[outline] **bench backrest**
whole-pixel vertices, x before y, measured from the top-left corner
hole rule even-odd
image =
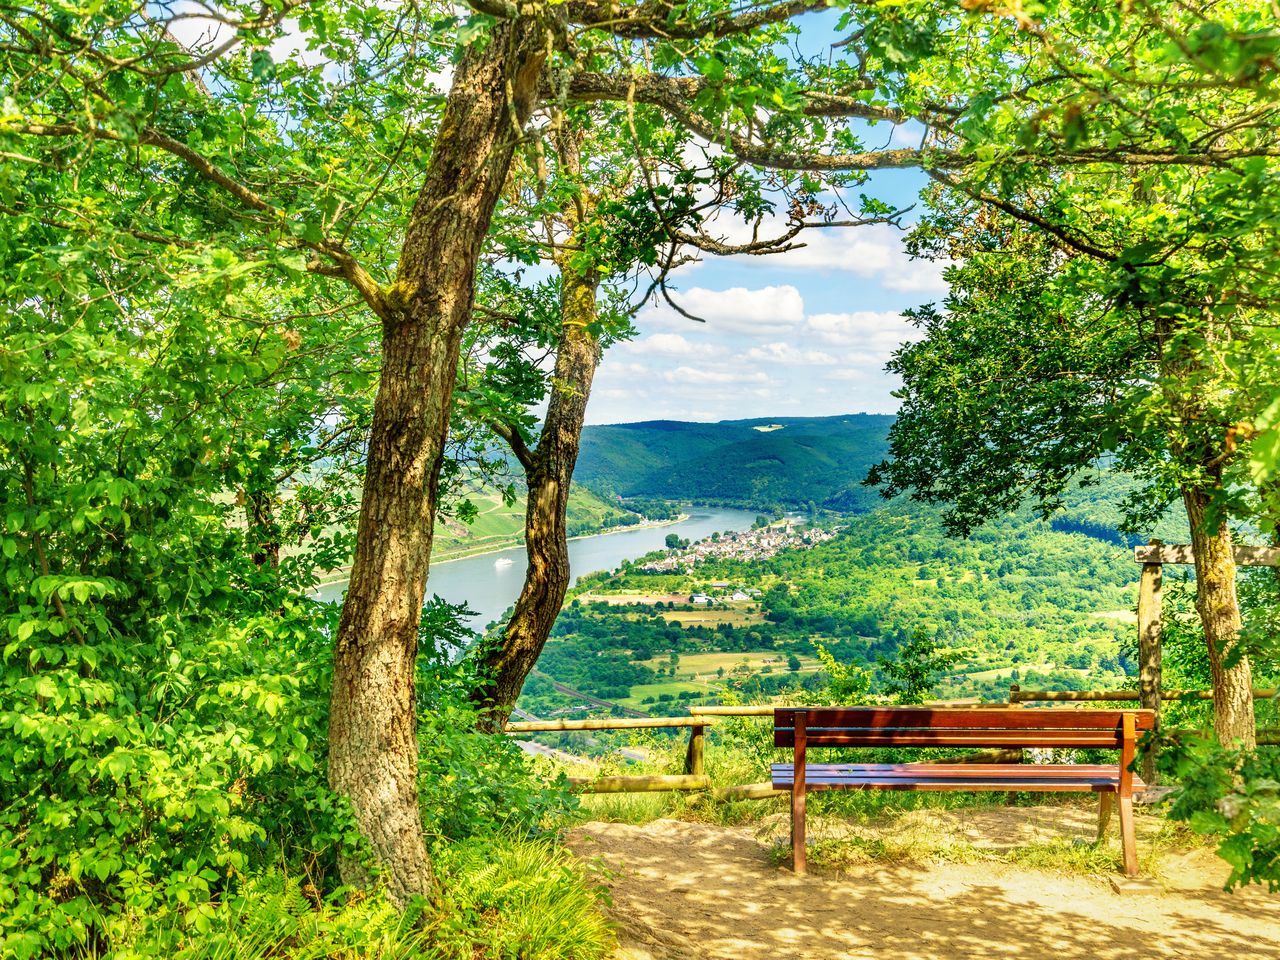
[[[1006,708],[972,709],[913,707],[814,707],[775,709],[775,747],[796,747],[797,722],[803,732],[802,743],[810,747],[1043,747],[1124,749],[1124,716],[1133,716],[1133,729],[1138,735],[1154,727],[1154,713],[1149,710],[1102,710],[1050,708],[1010,709]]]

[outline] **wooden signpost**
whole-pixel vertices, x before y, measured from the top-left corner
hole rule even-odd
[[[1162,633],[1162,568],[1164,564],[1192,565],[1195,561],[1192,545],[1164,543],[1153,539],[1148,545],[1134,547],[1135,561],[1142,565],[1137,611],[1139,650],[1139,688],[1141,707],[1155,711],[1157,732],[1160,723],[1162,659],[1161,637]],[[1254,546],[1236,546],[1233,552],[1237,566],[1280,566],[1280,549]],[[1154,771],[1154,754],[1149,750],[1143,761],[1143,777],[1148,783],[1152,782]]]

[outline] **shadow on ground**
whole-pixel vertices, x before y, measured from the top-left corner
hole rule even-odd
[[[1152,885],[1150,892],[1117,894],[1104,877],[1072,877],[998,862],[869,864],[801,878],[775,864],[768,848],[747,830],[663,820],[642,826],[590,823],[576,831],[571,844],[582,857],[599,862],[606,870],[621,947],[618,957],[627,960],[687,960],[707,958],[795,960],[966,960],[970,958],[1095,958],[1105,960],[1280,958],[1280,899],[1254,889],[1232,895],[1221,891],[1226,869],[1206,850],[1176,858],[1177,882]],[[1040,834],[1050,829],[1051,813],[1019,817],[1024,811],[990,811],[964,823],[968,835],[1006,828]]]

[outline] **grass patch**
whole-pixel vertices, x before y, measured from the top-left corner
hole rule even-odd
[[[79,952],[82,960],[380,960],[605,960],[616,946],[613,931],[599,909],[605,897],[603,888],[582,863],[553,842],[486,837],[446,846],[435,853],[442,895],[438,909],[419,903],[401,913],[383,895],[346,891],[322,901],[312,888],[277,871],[246,879],[224,903],[194,910],[185,919],[170,915],[158,921],[143,914],[121,917],[103,942]]]
[[[758,610],[718,607],[708,607],[692,610],[668,610],[656,611],[669,623],[676,622],[686,627],[695,625],[710,626],[725,624],[731,624],[738,627],[756,625],[764,622],[764,614]]]
[[[716,652],[685,654],[680,655],[676,667],[676,679],[699,680],[714,682],[721,679],[717,671],[723,669],[727,678],[735,673],[757,674],[769,666],[774,674],[789,673],[788,661],[790,654],[773,651],[750,651],[746,652]],[[800,655],[801,668],[799,672],[810,673],[820,669],[821,665],[816,658]],[[641,663],[652,668],[665,668],[670,664],[667,657],[655,657]]]
[[[642,707],[660,712],[669,709],[680,715],[685,713],[684,702],[675,700],[680,693],[689,692],[702,696],[713,694],[715,690],[707,685],[678,680],[657,683],[636,685],[630,688],[630,696],[613,701],[634,708]],[[659,703],[656,699],[665,694],[671,695],[673,700]],[[654,697],[655,703],[642,703],[643,698]]]
[[[612,929],[599,910],[605,896],[603,887],[585,872],[583,863],[550,841],[528,841],[493,844],[492,840],[475,840],[451,846],[441,860],[446,900],[428,928],[435,952],[426,955],[444,960],[477,960],[481,958],[533,960],[601,960],[612,953],[615,941]]]
[[[810,863],[833,870],[864,864],[937,863],[1001,863],[1072,876],[1117,876],[1123,872],[1123,858],[1114,817],[1106,838],[1099,842],[1078,835],[1022,840],[1011,834],[1007,841],[993,845],[989,837],[977,843],[963,832],[963,824],[940,807],[901,812],[876,819],[860,821],[814,818],[811,823]],[[1144,878],[1163,880],[1163,854],[1206,846],[1202,838],[1190,833],[1184,825],[1163,821],[1158,830],[1138,835],[1139,870]],[[787,837],[778,835],[787,825],[775,826],[771,855],[777,863],[789,859]],[[1017,808],[1007,808],[1014,819]]]

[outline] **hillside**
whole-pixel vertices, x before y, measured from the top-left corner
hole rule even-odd
[[[820,418],[778,418],[697,423],[659,421],[587,427],[575,476],[578,483],[602,493],[707,501],[723,501],[762,507],[773,505],[800,507],[812,502],[821,507],[844,511],[862,511],[877,503],[876,493],[860,484],[870,466],[886,455],[886,434],[894,417],[883,415],[855,414]]]
[[[862,484],[871,466],[887,456],[887,434],[895,418],[890,415],[852,414],[843,416],[814,418],[772,418],[701,423],[664,420],[586,427],[574,479],[577,489],[589,489],[608,499],[615,495],[715,503],[758,509],[816,507],[840,513],[864,513],[885,503],[876,490]],[[1120,546],[1131,546],[1154,534],[1171,543],[1188,537],[1181,508],[1175,506],[1154,529],[1133,535],[1119,533],[1125,500],[1133,491],[1132,481],[1120,474],[1106,473],[1067,493],[1053,521],[1055,530],[1083,534]]]
[[[895,657],[902,644],[919,630],[961,655],[958,663],[935,683],[938,696],[1002,698],[1013,680],[1035,688],[1078,689],[1121,686],[1136,668],[1129,651],[1138,568],[1126,546],[1084,532],[1059,530],[1024,510],[962,540],[944,534],[936,509],[894,501],[848,519],[836,535],[803,548],[785,548],[771,556],[704,559],[689,569],[662,573],[664,551],[613,572],[584,576],[561,614],[538,667],[544,674],[573,688],[635,709],[652,710],[665,703],[716,700],[732,690],[747,696],[771,696],[823,681],[815,642],[820,642],[840,661],[873,668],[878,657]],[[535,714],[550,714],[573,705],[536,678],[527,683],[521,706]],[[694,595],[709,597],[711,602],[692,603]]]
[[[449,559],[511,547],[523,541],[525,506],[523,496],[508,506],[497,491],[478,487],[468,492],[467,497],[477,509],[477,515],[470,524],[449,518],[441,518],[437,523],[433,547],[433,559]],[[631,511],[618,508],[582,486],[575,486],[570,495],[568,513],[568,529],[571,537],[640,522],[643,518]]]

